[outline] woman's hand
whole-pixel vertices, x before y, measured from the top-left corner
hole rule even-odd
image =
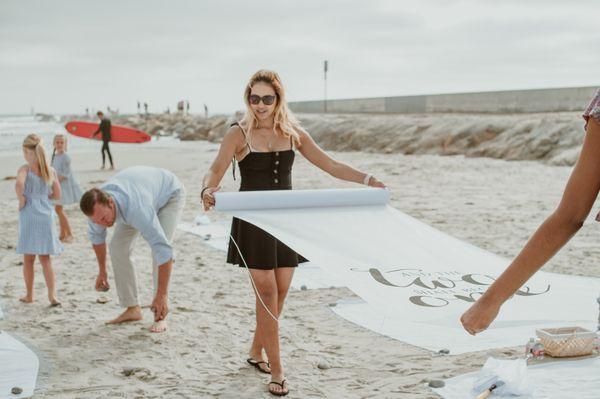
[[[472,305],[462,316],[460,320],[465,330],[470,334],[475,335],[487,329],[489,326],[497,316],[502,305],[496,301],[485,300],[485,297],[482,297]]]
[[[213,194],[218,191],[219,191],[221,187],[207,187],[209,188],[205,188],[202,194],[202,198],[201,198],[204,208],[205,211],[207,211],[211,209],[211,208],[215,206],[215,198]]]
[[[371,187],[382,188],[386,188],[386,185],[382,182],[378,180],[375,176],[371,176],[368,182],[368,186]]]
[[[25,207],[26,203],[26,197],[24,196],[20,196],[19,199],[19,206],[18,210],[20,211]]]

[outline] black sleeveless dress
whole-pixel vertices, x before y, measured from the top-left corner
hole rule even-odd
[[[234,217],[232,223],[231,234],[237,243],[246,263],[248,268],[269,270],[279,267],[297,267],[299,263],[306,262],[306,259],[301,256],[267,232],[249,223]],[[241,177],[240,191],[287,190],[292,190],[292,180],[291,173],[296,152],[292,149],[274,152],[254,152],[247,143],[249,152],[238,164]],[[228,250],[227,263],[236,264],[241,267],[245,267],[236,247],[230,239]],[[290,139],[290,148],[293,143]]]

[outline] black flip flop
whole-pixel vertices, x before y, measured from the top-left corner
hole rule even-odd
[[[285,391],[279,392],[271,391],[273,390],[269,389],[269,393],[276,396],[285,396],[289,393],[289,389]],[[271,384],[275,384],[281,387],[282,390],[286,389],[285,386],[286,381],[284,378],[281,383],[274,381],[269,382],[269,386]]]
[[[263,364],[267,364],[265,365],[270,368],[270,364],[268,362],[262,361],[256,361],[256,360],[252,358],[248,358],[247,361],[247,363],[255,367],[259,372],[267,374],[271,374],[269,373],[271,372],[264,369],[259,365]]]

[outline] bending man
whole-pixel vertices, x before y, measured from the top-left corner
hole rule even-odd
[[[106,229],[115,225],[115,229],[109,245],[109,249],[119,301],[126,310],[119,316],[107,324],[116,324],[143,319],[138,296],[136,275],[131,258],[134,240],[140,233],[152,248],[154,287],[154,299],[151,307],[154,313],[154,323],[149,330],[153,332],[164,332],[167,327],[165,320],[168,312],[168,287],[174,258],[172,244],[174,233],[185,204],[185,188],[174,174],[166,170],[152,167],[135,166],[118,173],[98,188],[94,188],[86,192],[80,200],[81,211],[89,218],[88,234],[98,261],[99,273],[96,280],[95,288],[99,291],[107,291],[109,287],[106,265]]]

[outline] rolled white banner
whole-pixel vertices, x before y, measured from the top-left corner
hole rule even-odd
[[[374,188],[361,188],[357,189],[332,189],[310,190],[276,190],[229,192],[215,192],[215,209],[219,211],[248,210],[282,209],[301,208],[360,206],[386,205],[389,201],[390,193],[388,189]]]

